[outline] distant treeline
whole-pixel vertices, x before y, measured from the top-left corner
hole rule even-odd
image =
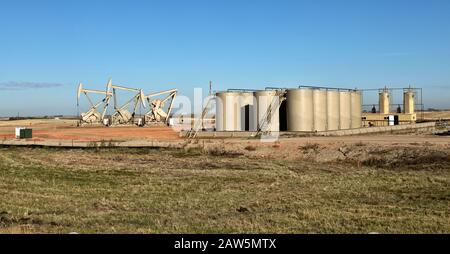
[[[2,120],[7,120],[11,121],[18,120],[24,120],[41,119],[53,119],[57,118],[62,119],[78,119],[78,117],[74,116],[73,116],[56,115],[52,116],[44,116],[26,117],[6,117],[0,118]]]
[[[450,109],[441,109],[429,108],[423,111],[430,112],[437,112],[446,111],[450,111]],[[420,111],[419,109],[418,111]]]

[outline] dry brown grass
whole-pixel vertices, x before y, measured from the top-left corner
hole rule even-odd
[[[318,149],[320,146],[319,144],[315,143],[306,143],[306,144],[300,147],[299,148],[299,149],[304,150],[314,150],[314,151]]]
[[[0,232],[13,233],[53,232],[60,233],[76,232],[139,233],[367,233],[372,231],[387,233],[450,233],[450,169],[449,162],[436,157],[439,161],[415,161],[416,165],[411,169],[409,164],[398,169],[386,167],[382,164],[356,166],[350,161],[326,163],[298,160],[282,160],[250,157],[230,153],[219,148],[209,152],[200,149],[166,150],[105,148],[101,149],[69,150],[18,148],[0,148]]]
[[[245,147],[245,150],[250,151],[256,151],[257,149],[257,147],[253,145],[249,145]]]
[[[435,120],[446,119],[450,119],[450,111],[438,111],[434,112],[423,112],[424,119],[427,120]],[[423,114],[419,112],[418,115],[419,115]]]

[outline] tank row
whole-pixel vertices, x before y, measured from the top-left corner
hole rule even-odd
[[[281,89],[257,91],[232,91],[218,92],[216,95],[216,131],[298,131],[309,132],[361,128],[362,124],[362,96],[360,91],[356,90],[346,90],[311,88],[298,88],[294,89]]]

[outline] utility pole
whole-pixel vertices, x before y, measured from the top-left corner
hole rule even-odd
[[[211,96],[213,94],[212,89],[212,81],[210,81],[209,86],[209,95]]]
[[[201,122],[202,130],[205,130],[204,123],[204,118],[205,114],[204,114],[206,111],[207,106],[208,108],[209,100],[211,100],[212,92],[212,81],[210,81],[209,84],[209,93],[207,105],[205,105],[201,116]]]

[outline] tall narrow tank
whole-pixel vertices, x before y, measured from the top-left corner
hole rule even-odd
[[[314,118],[313,130],[316,131],[326,131],[327,129],[327,91],[323,90],[315,89],[313,91],[313,107],[314,115],[313,120]]]
[[[223,98],[225,98],[223,94],[219,93],[216,93],[215,102],[216,107],[215,122],[215,127],[216,131],[224,131],[224,107]]]
[[[408,90],[404,92],[404,113],[409,114],[414,114],[415,110],[415,95],[413,90],[409,89]]]
[[[239,93],[231,92],[220,92],[216,94],[216,131],[240,131],[240,119],[241,121],[240,114],[240,99]]]
[[[313,131],[314,125],[314,113],[313,106],[314,108],[313,99],[313,89],[307,88],[302,88],[300,89],[291,89],[287,91],[286,102],[287,100],[287,127],[288,131]]]
[[[354,91],[352,92],[351,93],[351,128],[361,128],[362,126],[362,96],[361,91]]]
[[[389,114],[390,112],[390,98],[389,91],[386,89],[385,89],[379,93],[379,106],[380,110],[379,110],[381,114]]]
[[[340,129],[350,129],[351,127],[351,99],[350,92],[346,91],[341,91],[339,92],[340,96]]]
[[[257,123],[258,129],[261,129],[262,131],[277,132],[279,131],[279,105],[280,101],[277,95],[277,91],[271,90],[264,91],[259,91],[254,93],[256,98],[257,106],[256,105],[257,111]]]
[[[256,106],[256,100],[253,92],[243,92],[241,93],[240,94],[240,114],[241,118],[240,123],[241,124],[240,129],[242,131],[256,131],[257,129],[257,118],[255,104]]]
[[[328,90],[327,93],[327,130],[339,130],[340,120],[340,93],[337,91],[332,90]]]

